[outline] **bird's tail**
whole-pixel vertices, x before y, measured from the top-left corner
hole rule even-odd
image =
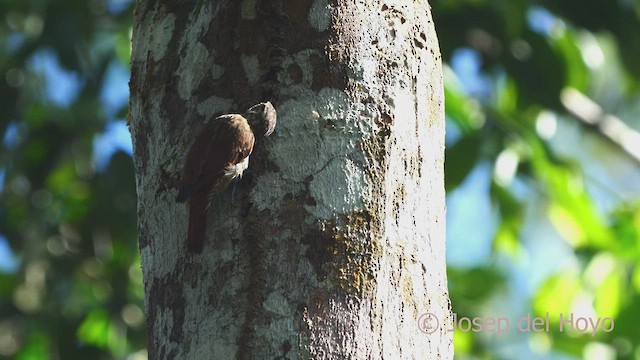
[[[200,194],[193,194],[189,199],[189,222],[187,240],[187,249],[193,253],[201,253],[203,249],[206,230],[206,211],[208,200],[206,195]]]

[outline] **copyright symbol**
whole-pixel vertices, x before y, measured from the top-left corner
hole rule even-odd
[[[430,313],[424,313],[419,317],[418,322],[418,326],[421,331],[426,334],[431,334],[435,332],[439,326],[439,320],[434,314]]]

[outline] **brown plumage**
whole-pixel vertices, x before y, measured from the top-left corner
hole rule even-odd
[[[244,115],[236,114],[222,115],[206,124],[203,130],[196,138],[186,158],[181,185],[176,201],[181,203],[189,199],[189,225],[187,237],[187,249],[192,252],[198,253],[202,252],[206,230],[206,213],[212,195],[225,189],[231,181],[242,176],[243,171],[247,168],[250,155],[255,142],[255,135],[262,136],[268,136],[273,132],[276,122],[276,112],[270,102],[258,104],[250,108]]]

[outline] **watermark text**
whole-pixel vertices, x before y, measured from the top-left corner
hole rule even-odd
[[[439,330],[451,332],[455,331],[479,333],[484,332],[500,335],[508,331],[513,330],[523,333],[536,332],[549,332],[554,329],[563,332],[575,332],[595,336],[598,331],[609,333],[613,331],[615,326],[613,318],[609,317],[595,317],[581,316],[571,313],[560,313],[553,322],[548,311],[543,318],[534,316],[529,313],[517,319],[510,319],[504,316],[492,317],[473,317],[459,316],[455,313],[445,319],[440,319],[431,313],[423,313],[418,320],[418,328],[426,334],[431,334]]]

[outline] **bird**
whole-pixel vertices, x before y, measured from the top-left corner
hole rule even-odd
[[[204,128],[196,137],[186,157],[176,202],[181,203],[188,201],[189,219],[186,246],[188,251],[195,253],[201,253],[203,249],[206,230],[206,214],[214,195],[224,190],[234,179],[241,178],[243,172],[247,169],[256,138],[267,137],[274,131],[277,120],[276,110],[270,102],[262,102],[251,107],[243,114],[228,114],[222,115],[206,123]]]

